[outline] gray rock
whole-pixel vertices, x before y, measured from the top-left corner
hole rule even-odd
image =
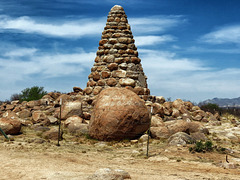
[[[186,133],[182,132],[177,132],[179,133],[176,133],[169,137],[168,141],[169,145],[183,145],[191,143],[194,141],[192,137]]]
[[[98,170],[93,174],[93,175],[88,178],[88,180],[118,180],[131,179],[131,178],[128,172],[125,171],[120,169],[116,169],[114,170],[110,168],[102,168]]]

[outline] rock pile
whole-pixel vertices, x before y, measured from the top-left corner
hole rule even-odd
[[[66,120],[67,124],[66,127],[71,129],[71,133],[76,131],[77,128],[81,132],[83,127],[85,133],[86,131],[86,121],[81,121],[82,118],[90,120],[89,113],[83,113],[81,107],[81,103],[85,97],[81,96],[82,92],[65,94],[51,92],[41,98],[40,100],[25,102],[13,101],[9,104],[4,102],[0,107],[0,128],[2,128],[6,134],[19,134],[21,130],[21,126],[27,126],[31,127],[37,131],[41,130],[45,131],[51,129],[47,128],[38,128],[41,127],[46,127],[50,125],[57,125],[60,114],[60,100],[61,98],[63,103],[62,107],[61,118],[62,120]],[[85,125],[79,125],[83,123]]]
[[[95,62],[88,77],[87,87],[84,89],[84,93],[91,98],[97,95],[104,89],[108,87],[127,87],[146,100],[151,91],[147,88],[147,78],[144,73],[141,63],[141,60],[138,56],[138,52],[134,42],[133,36],[128,23],[127,17],[122,7],[116,4],[109,13],[106,25],[102,33],[102,37],[100,41],[99,40],[99,45]]]

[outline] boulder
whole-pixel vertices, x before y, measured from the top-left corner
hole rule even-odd
[[[110,168],[100,168],[102,169],[98,169],[94,174],[89,177],[88,176],[88,180],[118,180],[131,179],[131,178],[128,172],[125,171],[120,169],[116,169],[114,170]]]
[[[40,106],[41,104],[42,103],[38,100],[34,101],[30,101],[26,103],[27,107],[32,108],[35,106]]]
[[[8,110],[13,110],[15,106],[16,105],[11,104],[7,104],[5,109]]]
[[[162,118],[156,115],[153,115],[151,119],[151,127],[160,127],[165,126],[163,121]]]
[[[164,108],[163,111],[164,109],[164,114],[168,116],[170,116],[171,115],[173,110],[172,109],[172,102],[164,102],[163,104]]]
[[[181,132],[192,133],[200,131],[201,127],[202,127],[201,123],[195,122],[189,122],[182,120],[172,120],[174,121],[169,121],[165,122],[165,124],[169,131],[170,135],[174,134],[178,132]]]
[[[132,139],[140,137],[149,127],[150,123],[150,115],[147,107],[144,101],[140,99],[138,95],[131,91],[125,88],[107,88],[100,93],[96,99],[89,125],[89,132],[91,137],[100,140],[113,140]]]
[[[82,118],[78,116],[74,115],[75,116],[72,116],[66,119],[66,121],[64,123],[64,127],[66,127],[70,133],[75,134],[88,134],[88,124],[86,124]]]
[[[63,95],[59,95],[57,99],[55,100],[55,104],[60,104],[60,100],[62,99],[62,103],[64,104],[67,103],[67,102],[72,100],[70,96],[66,94],[61,94]]]
[[[154,103],[153,106],[153,112],[151,113],[156,114],[157,114],[161,117],[164,117],[164,106],[163,105],[158,103]]]
[[[67,102],[63,104],[61,111],[61,119],[64,120],[68,118],[69,117],[74,116],[72,115],[82,116],[82,105],[80,101],[74,101],[72,102]],[[59,112],[58,118],[60,118],[60,114]]]
[[[64,127],[68,127],[71,123],[75,124],[73,123],[79,124],[77,123],[81,124],[85,121],[80,117],[76,115],[75,115],[73,116],[72,116],[68,118],[64,121]]]
[[[160,126],[158,127],[151,127],[150,130],[152,139],[153,138],[160,139],[164,139],[169,138],[170,134],[168,128],[165,126]]]
[[[207,140],[207,138],[204,133],[200,132],[194,132],[196,133],[191,133],[190,135],[194,140],[195,141],[199,141],[203,140],[203,141]]]
[[[44,139],[57,140],[58,140],[58,133],[59,131],[57,127],[55,128],[51,128],[50,130],[43,132],[42,136]],[[60,139],[62,139],[63,132],[61,130],[60,133]]]
[[[169,137],[168,141],[169,145],[181,145],[190,144],[194,141],[192,137],[186,133],[182,132],[179,132],[174,134],[170,137]]]
[[[18,117],[23,119],[31,117],[32,113],[27,109],[23,109],[22,111],[15,113],[19,116]]]
[[[73,87],[73,91],[76,93],[84,91],[79,87]]]
[[[12,111],[8,110],[2,114],[2,117],[4,117],[12,119],[17,119],[18,117],[16,113]]]
[[[162,96],[156,96],[156,103],[162,104],[167,101],[165,99],[163,96]]]
[[[21,123],[18,119],[14,119],[5,117],[1,118],[0,119],[0,128],[7,134],[15,135],[20,133],[21,127]]]
[[[39,123],[45,121],[49,121],[50,124],[50,122],[46,115],[43,111],[34,111],[32,114],[32,118],[34,123]]]

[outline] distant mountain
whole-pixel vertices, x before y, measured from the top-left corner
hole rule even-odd
[[[210,103],[219,105],[221,107],[240,107],[240,97],[236,98],[231,98],[233,99],[225,98],[217,98],[209,99],[199,103],[199,105],[206,104]]]

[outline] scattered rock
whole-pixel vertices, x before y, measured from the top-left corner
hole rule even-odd
[[[74,116],[72,115],[82,116],[82,103],[79,101],[75,101],[71,102],[68,102],[64,103],[63,107],[62,105],[61,119],[64,120],[68,118],[69,117]],[[58,118],[60,118],[60,114],[59,113]]]
[[[186,133],[182,132],[178,132],[169,137],[168,141],[169,145],[183,145],[191,143],[194,141],[192,137]]]
[[[1,118],[0,119],[0,127],[6,134],[15,135],[19,134],[21,129],[21,123],[18,119],[14,119],[5,117]]]
[[[88,134],[88,124],[83,124],[84,120],[80,117],[75,115],[75,116],[70,117],[64,122],[64,126],[68,129],[70,133],[75,134]]]
[[[128,172],[125,171],[120,169],[114,169],[116,170],[109,168],[102,168],[98,170],[93,174],[93,175],[88,178],[88,180],[118,180],[131,179],[131,178]]]
[[[42,137],[45,139],[54,140],[58,140],[58,128],[57,127],[55,128],[51,128],[50,130],[43,132]],[[63,132],[61,130],[60,133],[60,139],[62,139]]]

